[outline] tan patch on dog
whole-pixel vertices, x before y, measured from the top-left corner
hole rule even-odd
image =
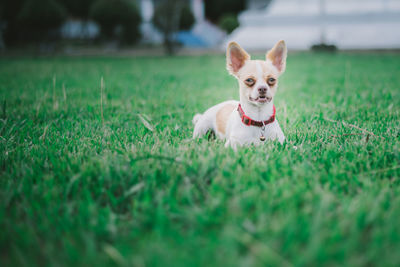
[[[227,104],[225,105],[219,109],[216,115],[216,122],[217,130],[223,134],[225,135],[227,122],[230,115],[236,107],[236,105],[232,104]]]

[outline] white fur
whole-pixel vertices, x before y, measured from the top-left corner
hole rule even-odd
[[[225,138],[225,136],[217,130],[216,119],[216,115],[219,109],[225,105],[228,104],[233,104],[238,105],[238,101],[232,100],[230,101],[226,101],[216,105],[212,107],[207,110],[202,114],[196,114],[193,119],[193,123],[195,124],[193,135],[193,138],[197,138],[206,134],[208,130],[213,130],[216,135],[221,139]]]

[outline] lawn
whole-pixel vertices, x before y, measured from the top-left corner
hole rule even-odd
[[[350,54],[289,53],[287,69],[281,80],[275,100],[278,119],[287,138],[286,143],[271,142],[261,147],[241,148],[237,152],[224,148],[223,141],[192,140],[192,116],[223,100],[238,98],[238,89],[235,79],[226,73],[224,56],[110,58],[100,57],[78,58],[0,58],[0,228],[0,266],[400,266],[400,53]]]

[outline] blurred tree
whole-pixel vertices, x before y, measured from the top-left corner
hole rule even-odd
[[[110,39],[116,38],[123,42],[130,44],[138,41],[140,37],[139,24],[140,26],[141,18],[139,12],[136,6],[125,0],[97,0],[92,6],[90,10],[90,17],[97,22],[100,26],[102,34],[105,38]]]
[[[5,45],[4,46],[3,32],[5,27],[4,12],[4,6],[3,2],[0,2],[0,51],[4,49]]]
[[[18,41],[19,37],[19,32],[16,14],[19,14],[21,9],[23,5],[26,0],[0,0],[0,4],[2,11],[0,15],[0,23],[6,24],[4,26],[3,37],[6,45],[12,45]]]
[[[73,17],[79,18],[83,20],[88,20],[90,15],[90,9],[95,0],[56,0],[59,2],[67,9],[69,15]]]
[[[181,16],[180,14],[179,29],[182,30],[190,30],[193,26],[195,22],[195,18],[192,11],[190,7],[190,5],[186,4],[182,7]]]
[[[153,24],[162,32],[164,40],[164,46],[166,50],[167,54],[171,55],[175,53],[176,43],[174,36],[179,30],[189,30],[193,25],[195,21],[194,16],[191,10],[188,0],[160,0],[156,6],[155,11],[153,17]]]
[[[218,24],[220,28],[221,28],[227,32],[229,34],[235,29],[239,26],[239,21],[238,23],[237,15],[231,14],[224,14],[220,19]]]
[[[25,0],[17,17],[17,25],[19,32],[24,40],[33,41],[48,41],[59,37],[59,28],[66,18],[66,11],[64,7],[54,0]]]
[[[83,27],[81,27],[81,36],[88,36],[89,34],[88,23],[90,16],[90,9],[93,4],[96,0],[56,0],[58,1],[67,9],[68,13],[68,15],[72,17],[72,18],[76,18],[81,20],[83,24]]]
[[[60,10],[63,9],[62,14],[65,19],[66,15],[82,19],[84,22],[88,20],[90,7],[96,0],[46,0],[42,1],[18,0],[0,0],[0,7],[3,11],[3,16],[0,15],[0,24],[1,21],[5,22],[4,33],[4,38],[7,44],[11,45],[16,43],[30,41],[25,37],[39,39],[47,32],[51,32],[55,33],[58,26],[58,22],[53,20],[49,21],[49,15],[44,14],[44,18],[42,12],[46,13],[46,10],[51,10],[55,17],[60,17]],[[48,26],[48,30],[44,29],[46,25],[37,25],[42,21]],[[38,28],[41,28],[39,36],[37,33]],[[31,25],[30,21],[34,21],[34,25]],[[24,8],[24,14],[20,14]],[[82,31],[87,30],[83,26]],[[34,14],[38,15],[36,18]]]
[[[219,21],[223,15],[228,14],[232,14],[236,16],[240,12],[244,10],[246,6],[246,0],[205,0],[205,14],[207,18],[211,21],[215,23]]]

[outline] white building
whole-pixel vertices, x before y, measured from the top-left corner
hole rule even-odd
[[[278,40],[282,39],[286,40],[289,49],[302,50],[309,49],[312,45],[323,43],[336,45],[340,49],[393,49],[400,48],[400,0],[272,0],[269,6],[256,10],[250,9],[242,12],[239,17],[240,26],[225,40],[224,47],[228,41],[238,41],[244,48],[254,50],[264,50],[272,45]]]

